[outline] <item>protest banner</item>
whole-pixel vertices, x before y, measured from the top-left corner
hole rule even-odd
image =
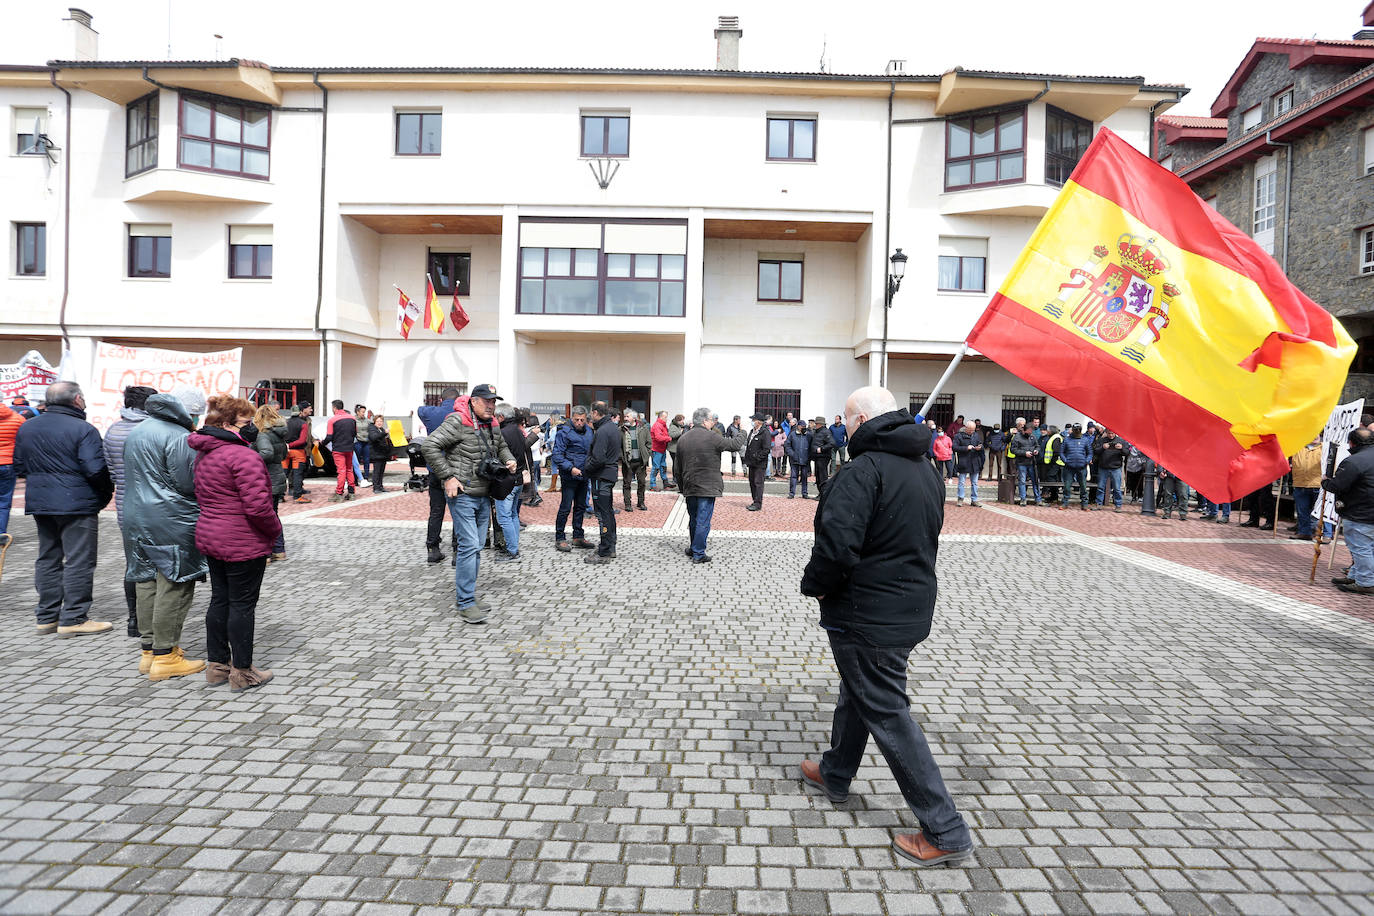
[[[37,350],[29,350],[16,364],[0,365],[0,399],[7,403],[18,397],[24,397],[32,404],[43,400],[46,387],[58,380],[58,373],[43,357]]]
[[[85,386],[88,421],[103,432],[119,418],[119,411],[123,404],[123,391],[126,386],[142,385],[154,388],[161,393],[174,393],[179,386],[188,386],[202,392],[206,398],[225,395],[238,396],[242,361],[242,348],[210,352],[190,352],[118,345],[102,341],[97,344],[90,383]]]
[[[1332,413],[1322,434],[1323,476],[1332,476],[1339,465],[1349,454],[1348,434],[1360,425],[1359,421],[1364,411],[1364,400],[1360,399],[1346,404],[1338,405]],[[1334,525],[1338,524],[1339,516],[1335,508],[1335,500],[1328,497],[1325,501],[1319,498],[1312,514],[1319,525],[1324,521]]]

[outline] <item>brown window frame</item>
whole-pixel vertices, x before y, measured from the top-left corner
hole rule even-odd
[[[398,156],[417,157],[438,157],[442,155],[442,111],[430,111],[396,110],[393,117],[393,146],[394,154]],[[417,137],[417,148],[415,152],[402,151],[400,147],[400,117],[420,117],[419,130]],[[431,152],[423,151],[424,121],[425,117],[432,117],[439,118],[438,149]]]
[[[579,158],[629,158],[630,152],[630,114],[580,114],[579,153]],[[587,126],[588,119],[598,119],[603,121],[602,153],[589,153],[586,146]],[[625,138],[625,151],[621,153],[608,152],[610,136],[610,122],[614,119],[620,119],[626,121]]]
[[[805,262],[803,258],[759,258],[757,264],[755,289],[758,302],[764,302],[798,304],[804,302],[805,290]],[[797,264],[800,272],[798,298],[782,298],[782,280],[781,276],[783,264]],[[763,297],[761,287],[761,272],[764,264],[774,264],[779,266],[778,290],[779,296],[775,298]]]
[[[471,296],[471,252],[434,251],[427,248],[426,271],[434,287],[436,295],[445,296]],[[460,284],[458,288],[442,285],[438,279],[444,275],[434,267],[438,259],[450,259],[448,275]],[[464,266],[462,270],[457,269],[461,259]]]
[[[15,275],[21,277],[46,277],[46,222],[15,222],[16,250]],[[26,230],[34,230],[34,270],[26,270],[24,262],[24,237]]]
[[[609,277],[608,272],[609,258],[623,252],[605,252],[605,227],[607,223],[623,222],[614,218],[563,217],[533,220],[537,223],[547,222],[597,224],[602,232],[598,248],[554,248],[536,245],[523,245],[523,237],[517,247],[517,314],[530,315],[549,314],[559,316],[569,315],[680,319],[686,316],[685,286],[688,268],[688,253],[630,254],[631,257],[657,257],[655,277],[634,277],[634,262],[631,260],[631,277]],[[540,299],[538,310],[527,309],[524,293],[524,280],[597,280],[596,310],[591,312],[546,312],[544,308],[546,297]],[[608,282],[656,280],[660,285],[657,313],[650,315],[633,315],[606,311],[606,290]],[[682,314],[662,314],[663,302],[662,289],[663,285],[682,285]],[[549,250],[566,250],[570,251],[569,274],[549,275],[548,270]],[[577,274],[575,253],[580,250],[597,252],[596,274]],[[662,275],[663,257],[679,257],[683,259],[683,275],[681,279],[664,279]],[[542,250],[542,274],[525,274],[525,250]],[[631,221],[640,224],[686,226],[686,220],[666,218],[648,218]],[[541,293],[547,292],[541,286]]]
[[[1026,183],[1026,147],[1028,124],[1027,106],[1013,107],[948,118],[945,127],[945,154],[943,166],[944,191],[954,191]],[[1016,178],[1000,179],[989,182],[973,182],[975,161],[992,157],[997,163],[1000,176],[1000,158],[1018,152],[1021,158],[1021,176]],[[976,120],[987,117],[994,118],[994,150],[982,154],[973,152],[973,124]],[[1021,146],[1000,148],[1002,118],[1015,116],[1021,119]],[[950,156],[951,130],[957,125],[966,126],[969,132],[969,154],[960,156]],[[950,185],[949,180],[949,168],[952,163],[968,162],[970,183]]]
[[[1046,150],[1044,167],[1046,184],[1061,186],[1066,182],[1086,151],[1094,136],[1093,122],[1053,106],[1046,105]],[[1049,140],[1051,125],[1053,119],[1065,121],[1077,127],[1086,127],[1087,131],[1086,139],[1076,156],[1071,157],[1060,153],[1050,153]],[[1068,166],[1061,179],[1051,178],[1051,165]]]
[[[181,93],[178,99],[178,123],[177,168],[263,181],[270,180],[272,123],[271,110],[250,104],[225,102]],[[246,110],[267,112],[267,143],[261,146],[253,143],[218,139],[215,135],[217,128],[217,117],[221,109],[239,108],[240,133],[242,137],[243,114]],[[210,136],[206,137],[185,133],[185,107],[188,102],[210,107]],[[210,143],[211,149],[211,166],[186,164],[183,155],[183,143],[187,140]],[[214,145],[237,147],[240,152],[240,169],[236,171],[214,167]],[[266,174],[244,171],[242,165],[244,151],[260,152],[266,154],[268,163]]]
[[[171,250],[172,236],[140,236],[128,235],[127,264],[127,277],[137,279],[171,279]],[[148,273],[135,273],[135,247],[139,239],[150,239],[153,243],[153,262],[155,266],[158,262],[160,249],[166,246],[168,267],[166,273],[156,272]]]
[[[130,177],[155,168],[158,164],[159,112],[160,99],[159,92],[155,91],[128,104],[125,113],[126,145],[125,152],[125,176]],[[143,115],[144,134],[142,138],[134,140],[130,128],[130,116],[141,111]],[[130,170],[130,156],[136,149],[139,153],[140,157],[144,163],[140,168]]]
[[[981,256],[937,255],[937,292],[985,293],[987,284],[987,257]],[[982,262],[982,284],[976,288],[962,286],[963,280],[964,266],[963,262],[969,260],[976,260]],[[960,285],[955,287],[947,287],[938,285],[941,275],[939,263],[947,259],[954,260],[959,262],[957,275]]]
[[[269,244],[229,244],[229,270],[228,275],[230,279],[271,279],[273,275],[271,262],[272,256],[270,252],[273,246]],[[251,272],[247,274],[240,274],[236,272],[236,250],[245,248],[252,249],[251,260]],[[269,249],[269,265],[265,274],[260,272],[259,257],[260,249]]]
[[[780,162],[815,162],[816,158],[818,138],[818,117],[799,117],[767,116],[765,130],[765,161]],[[769,136],[773,122],[784,122],[788,124],[788,155],[781,157],[770,156],[769,145]],[[812,126],[812,151],[809,157],[795,155],[795,126],[797,122],[809,122]]]

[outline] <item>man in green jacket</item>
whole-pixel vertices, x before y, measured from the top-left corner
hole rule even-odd
[[[637,482],[637,504],[634,508],[646,511],[645,496],[648,467],[651,451],[650,430],[648,425],[642,422],[635,410],[625,409],[621,426],[622,445],[621,452],[621,470],[624,507],[627,512],[632,511],[631,498],[631,482]]]

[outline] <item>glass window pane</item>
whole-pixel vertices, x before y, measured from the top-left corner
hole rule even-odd
[[[999,149],[1016,149],[1022,147],[1023,119],[1021,115],[1011,116],[1003,115],[999,127]]]
[[[420,116],[421,125],[420,152],[427,154],[438,155],[441,151],[441,127],[442,119],[439,113],[431,113]]]
[[[242,171],[248,174],[265,176],[269,175],[269,154],[263,150],[244,149],[242,155]]]
[[[659,314],[663,316],[678,317],[684,315],[684,297],[685,283],[666,282],[661,284]]]
[[[972,149],[974,154],[993,152],[995,148],[995,130],[996,118],[989,116],[974,119],[973,124]]]
[[[215,111],[215,139],[230,142],[241,142],[242,138],[241,109],[233,106],[218,106]]]
[[[606,284],[606,315],[658,315],[658,305],[659,283],[655,280],[612,281]]]
[[[1060,153],[1064,146],[1064,126],[1063,120],[1052,114],[1047,114],[1046,141],[1046,154],[1053,155]]]
[[[210,137],[211,111],[209,106],[188,99],[184,100],[182,118],[182,134],[200,137]]]
[[[597,302],[599,281],[592,279],[545,280],[545,312],[551,314],[595,314],[597,310]]]
[[[241,147],[215,143],[214,148],[214,169],[237,172],[241,171]]]
[[[793,123],[793,158],[804,159],[814,159],[815,121],[799,120]]]
[[[132,237],[130,241],[133,251],[133,276],[145,276],[151,274],[154,264],[152,239],[145,237]]]
[[[522,248],[522,276],[531,277],[542,277],[544,270],[544,248]]]
[[[269,134],[270,112],[254,109],[245,109],[243,121],[243,143],[264,147],[268,146]]]
[[[606,151],[608,155],[626,156],[628,152],[629,118],[618,117],[608,119],[609,129],[609,136],[607,142]]]
[[[448,256],[440,254],[431,254],[430,261],[430,277],[435,287],[437,292],[452,291],[451,261]]]
[[[247,245],[232,245],[231,249],[232,277],[252,277],[252,264],[253,246]]]
[[[170,268],[171,238],[157,238],[152,240],[156,243],[156,270],[158,276],[166,277],[170,277]]]
[[[777,300],[779,291],[779,264],[775,262],[759,262],[758,296],[759,300]]]
[[[657,277],[657,255],[636,254],[634,257],[634,276],[638,278],[650,278]]]
[[[999,180],[1005,181],[1012,180],[1020,180],[1023,176],[1023,153],[1017,153],[1000,157],[999,174]]]
[[[126,175],[131,175],[136,172],[141,170],[141,148],[137,147],[126,151]]]
[[[962,157],[970,154],[970,131],[967,123],[955,122],[949,122],[949,128],[947,157]]]
[[[588,156],[598,156],[604,154],[604,141],[605,119],[598,117],[583,117],[583,139],[582,154]]]
[[[622,277],[629,278],[631,269],[631,256],[627,254],[607,254],[607,277]]]
[[[789,121],[781,119],[768,119],[767,158],[787,159],[789,152]]]
[[[273,246],[269,245],[256,246],[257,260],[257,276],[260,278],[270,278],[272,275],[272,256]]]
[[[969,162],[954,163],[947,165],[946,178],[946,187],[958,187],[968,185],[970,182],[971,171]]]
[[[520,286],[520,313],[543,313],[543,280],[537,280],[523,279]]]
[[[564,248],[548,249],[548,276],[571,276],[571,250]]]
[[[685,256],[679,255],[662,255],[661,260],[661,277],[666,280],[679,280],[684,279],[685,267]]]
[[[997,181],[997,160],[994,156],[974,160],[973,184],[991,183]]]
[[[781,271],[780,294],[779,298],[790,301],[800,301],[802,297],[802,262],[785,262],[780,265]]]
[[[420,144],[420,120],[419,115],[411,114],[398,114],[397,119],[397,140],[396,153],[401,154],[415,154],[419,152]]]
[[[971,291],[981,291],[985,288],[984,283],[984,276],[985,258],[967,257],[962,259],[963,274],[962,279],[962,288]]]
[[[596,277],[600,252],[596,249],[577,249],[575,253],[575,274],[580,277]]]
[[[207,168],[211,167],[211,144],[205,141],[182,139],[180,143],[180,164],[184,166]]]
[[[35,242],[35,254],[36,272],[40,274],[46,274],[46,225],[41,225],[34,228]]]
[[[951,256],[940,256],[938,260],[938,288],[948,290],[959,288],[959,274],[960,258]]]
[[[143,139],[143,121],[138,107],[130,107],[126,113],[126,145],[131,144],[139,140]]]

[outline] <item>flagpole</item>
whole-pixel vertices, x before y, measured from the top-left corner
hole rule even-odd
[[[947,368],[930,393],[918,413],[918,419],[924,420],[934,402],[955,371],[960,362],[968,350],[968,345],[965,341],[956,352]]]
[[[1314,583],[1317,568],[1322,551],[1323,537],[1325,521],[1325,508],[1328,491],[1323,487],[1315,538],[1314,555],[1308,584]],[[1333,561],[1335,548],[1334,543],[1335,538],[1333,533]]]

